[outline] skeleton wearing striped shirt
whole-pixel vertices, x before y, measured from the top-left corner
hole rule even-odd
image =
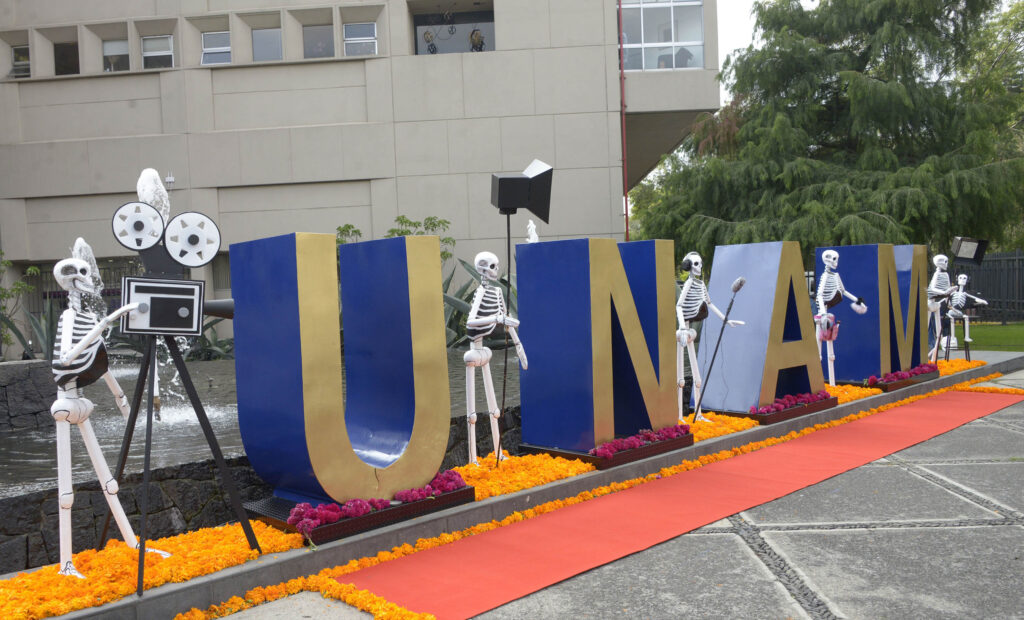
[[[58,458],[58,486],[60,542],[60,565],[59,574],[85,578],[75,567],[72,559],[71,510],[74,499],[71,476],[70,425],[75,424],[79,429],[108,504],[126,544],[137,549],[138,542],[117,496],[118,484],[110,472],[89,419],[95,405],[83,395],[82,388],[103,378],[114,396],[117,406],[126,418],[130,412],[127,399],[107,368],[107,359],[102,337],[103,331],[121,316],[137,308],[138,304],[124,306],[101,320],[83,308],[82,295],[98,293],[93,283],[90,262],[78,256],[80,252],[91,251],[82,239],[75,243],[75,257],[60,261],[54,268],[54,275],[58,283],[68,294],[69,303],[58,323],[58,336],[53,353],[52,368],[57,387],[57,398],[51,407],[51,414],[55,420]],[[165,552],[146,549],[165,556]]]
[[[463,355],[466,367],[467,428],[470,463],[478,463],[477,457],[475,425],[477,417],[475,391],[475,368],[481,368],[491,427],[494,449],[497,458],[504,459],[500,449],[498,419],[501,413],[496,400],[489,364],[493,352],[483,344],[484,337],[491,335],[499,324],[504,325],[507,333],[514,343],[522,369],[527,370],[527,358],[515,328],[519,326],[519,321],[508,315],[500,287],[490,283],[498,280],[498,259],[492,252],[480,252],[474,259],[474,265],[481,278],[480,286],[476,290],[466,323],[467,335],[470,339],[470,349]]]
[[[868,310],[861,299],[846,290],[839,274],[835,271],[838,267],[839,254],[834,250],[825,250],[822,254],[824,269],[820,279],[815,300],[818,312],[815,316],[816,336],[820,361],[822,341],[826,342],[828,357],[829,384],[835,387],[835,363],[834,344],[838,331],[838,323],[829,309],[841,303],[843,297],[847,297],[853,302],[852,307],[857,313],[862,314]]]
[[[969,343],[973,341],[969,335],[969,317],[963,312],[967,305],[969,299],[980,305],[987,305],[987,301],[966,292],[966,287],[969,277],[965,274],[959,274],[957,277],[957,283],[949,297],[949,309],[947,313],[949,320],[949,332],[951,336],[955,331],[955,319],[961,319],[964,324],[965,342]]]
[[[948,303],[949,297],[956,288],[951,285],[947,270],[948,266],[948,258],[944,255],[940,254],[933,257],[934,272],[927,289],[928,303],[928,321],[934,321],[935,344],[929,352],[930,361],[934,363],[937,361],[938,349],[941,339],[942,330],[941,321],[941,307],[943,303]]]
[[[709,309],[724,321],[726,317],[712,302],[702,277],[702,259],[698,253],[690,252],[684,258],[680,268],[689,273],[677,302],[676,309],[678,325],[677,336],[677,383],[678,417],[680,421],[684,421],[683,389],[685,385],[685,357],[689,358],[693,383],[694,402],[699,404],[702,381],[697,361],[694,342],[696,337],[696,330],[691,326],[707,317]],[[695,413],[694,421],[706,420],[699,408]],[[744,321],[730,320],[726,323],[731,327],[743,325]]]

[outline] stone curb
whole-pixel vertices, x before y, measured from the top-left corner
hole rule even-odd
[[[294,578],[317,573],[324,568],[338,565],[407,543],[503,518],[516,511],[521,511],[549,501],[567,498],[596,487],[643,476],[686,460],[778,436],[813,425],[841,418],[851,414],[997,372],[1005,374],[1024,368],[1024,354],[945,377],[838,406],[824,411],[768,426],[759,427],[704,441],[684,449],[652,457],[607,470],[591,472],[522,491],[456,507],[319,546],[315,552],[306,548],[264,556],[256,560],[183,583],[169,584],[149,590],[140,598],[132,595],[102,607],[79,610],[63,617],[71,619],[84,618],[136,619],[169,618],[193,608],[205,609],[255,587],[273,585]]]

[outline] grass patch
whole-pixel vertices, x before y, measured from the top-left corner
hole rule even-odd
[[[1024,323],[992,324],[976,324],[972,322],[970,331],[973,342],[971,344],[972,350],[1024,351]],[[963,341],[963,328],[961,320],[956,322],[956,337],[961,348]],[[943,327],[948,329],[948,322]]]

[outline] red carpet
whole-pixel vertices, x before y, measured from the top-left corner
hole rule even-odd
[[[443,546],[369,568],[341,578],[410,610],[435,614],[440,619],[471,617],[568,578],[731,515],[778,498],[926,440],[1023,400],[1015,395],[949,392],[781,444],[600,498]]]

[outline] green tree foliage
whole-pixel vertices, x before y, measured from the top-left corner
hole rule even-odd
[[[22,278],[18,278],[6,287],[0,283],[0,321],[0,351],[13,342],[12,335],[17,337],[24,348],[28,351],[27,341],[14,322],[20,308],[20,301],[22,296],[34,290],[34,287]],[[0,282],[8,268],[14,266],[12,262],[4,258],[4,254],[0,250]],[[38,267],[30,266],[25,270],[25,276],[38,276],[40,272]]]
[[[442,263],[454,256],[452,251],[456,242],[452,236],[440,236],[450,228],[449,220],[430,215],[421,221],[415,221],[403,215],[398,215],[395,219],[395,227],[388,230],[384,237],[387,238],[414,235],[438,235],[440,238],[441,252],[440,252]]]
[[[954,234],[1001,240],[1009,225],[1019,221],[1024,197],[1024,162],[1013,125],[1019,118],[1021,95],[1004,79],[1013,69],[990,75],[981,70],[983,53],[1000,54],[990,43],[1020,39],[990,33],[988,46],[982,37],[995,23],[997,0],[822,0],[816,8],[804,9],[798,0],[773,0],[755,4],[756,26],[764,46],[747,48],[726,61],[723,75],[738,98],[715,114],[701,118],[679,152],[662,163],[661,175],[633,190],[634,216],[643,237],[676,239],[678,255],[694,249],[710,258],[715,245],[780,240],[800,240],[807,259],[817,245],[920,242],[944,249]]]

